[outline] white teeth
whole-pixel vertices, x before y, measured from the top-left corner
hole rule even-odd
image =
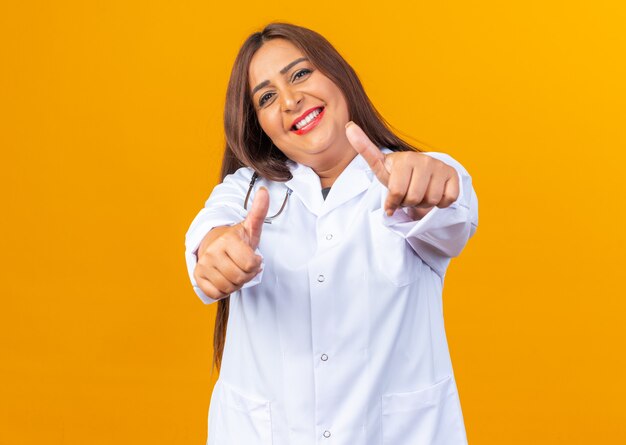
[[[312,121],[316,116],[320,114],[321,110],[320,109],[316,109],[310,113],[304,118],[295,125],[296,129],[298,130],[300,129]]]

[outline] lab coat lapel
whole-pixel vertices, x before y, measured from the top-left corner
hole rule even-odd
[[[292,164],[290,169],[293,177],[284,184],[293,191],[293,192],[312,213],[319,217],[324,201],[321,192],[321,184],[318,176],[311,168],[300,164]]]
[[[293,177],[285,183],[310,211],[317,216],[330,212],[369,188],[374,177],[373,173],[365,160],[362,156],[357,155],[339,176],[333,185],[325,202],[322,196],[320,180],[316,173],[309,167],[299,164],[292,164],[290,169]]]
[[[322,209],[322,214],[328,213],[368,189],[372,183],[373,177],[373,172],[363,157],[358,154],[336,180],[329,193]]]

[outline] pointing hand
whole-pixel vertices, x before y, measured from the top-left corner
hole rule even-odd
[[[269,206],[269,192],[262,186],[257,192],[249,212],[245,219],[240,223],[233,226],[216,227],[207,234],[200,245],[197,254],[198,260],[194,272],[194,277],[200,288],[208,297],[215,299],[221,299],[240,289],[246,283],[253,279],[261,270],[261,257],[254,252],[260,241],[264,220],[267,214]]]
[[[384,154],[367,136],[360,127],[353,122],[349,122],[346,126],[346,136],[353,147],[367,162],[378,179],[389,190],[385,204],[385,210],[388,215],[392,215],[398,207],[411,207],[410,214],[415,219],[421,218],[435,206],[442,208],[448,207],[459,197],[459,180],[456,170],[443,162],[419,152],[407,151]]]

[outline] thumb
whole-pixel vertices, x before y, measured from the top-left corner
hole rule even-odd
[[[386,156],[380,150],[368,137],[358,125],[351,121],[346,126],[346,137],[355,150],[364,158],[376,176],[383,185],[387,186],[389,179],[389,171],[385,166],[385,160]]]
[[[268,212],[269,206],[269,193],[265,187],[261,187],[256,193],[250,210],[243,223],[244,228],[248,237],[250,246],[255,250],[258,246],[265,218]]]

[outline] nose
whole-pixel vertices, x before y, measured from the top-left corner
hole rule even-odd
[[[303,93],[297,89],[293,88],[285,88],[281,93],[281,110],[287,112],[294,111],[298,109],[303,99]]]

